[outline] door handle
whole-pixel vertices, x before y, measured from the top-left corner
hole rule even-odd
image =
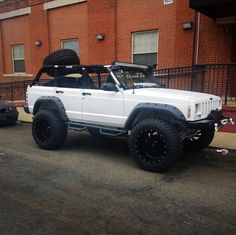
[[[83,92],[82,95],[85,96],[91,96],[91,93],[89,93]]]
[[[55,92],[58,94],[60,93],[64,93],[64,92],[59,90]]]

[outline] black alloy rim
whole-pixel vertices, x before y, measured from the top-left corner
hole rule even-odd
[[[192,142],[197,141],[201,138],[202,134],[201,130],[198,130],[196,133],[196,135],[192,137],[188,138],[188,140],[190,140]]]
[[[48,140],[51,134],[51,127],[50,122],[46,119],[41,119],[37,120],[35,127],[35,131],[37,136],[40,141],[44,141]]]
[[[150,164],[156,164],[165,159],[167,152],[167,148],[166,141],[163,135],[158,132],[158,131],[150,129],[151,130],[147,129],[145,130],[140,132],[137,137],[136,142],[136,150],[141,160]]]

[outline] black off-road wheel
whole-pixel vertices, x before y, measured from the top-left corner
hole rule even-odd
[[[195,136],[194,136],[190,138],[186,138],[184,141],[184,150],[192,152],[197,152],[201,151],[205,148],[209,146],[212,141],[214,137],[215,130],[213,125],[209,125],[211,126],[206,126],[198,129]]]
[[[147,119],[142,121],[135,126],[131,132],[129,144],[130,153],[141,168],[151,171],[158,172],[163,172],[174,166],[178,159],[182,154],[183,142],[175,128],[175,127],[163,120],[153,119]]]
[[[80,60],[77,54],[74,50],[68,49],[61,49],[51,52],[48,56],[47,55],[43,61],[43,65],[78,65],[80,64]]]
[[[47,55],[43,61],[43,65],[78,65],[80,64],[80,60],[77,54],[74,50],[68,49],[61,49],[51,52],[48,56]],[[54,69],[49,69],[45,72],[50,76],[55,76],[54,71]],[[57,75],[60,76],[66,75],[66,74],[65,70],[61,69],[59,70]]]
[[[65,123],[59,118],[56,112],[46,111],[47,110],[43,110],[38,112],[35,116],[33,120],[32,127],[32,131],[33,137],[36,143],[40,148],[48,150],[51,150],[59,148],[65,142],[67,135],[67,127]]]

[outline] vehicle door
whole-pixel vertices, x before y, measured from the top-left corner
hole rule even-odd
[[[62,81],[58,82],[58,83],[55,88],[55,96],[59,98],[62,102],[65,108],[68,118],[72,121],[81,121],[82,117],[82,88],[79,87],[76,83],[76,81],[71,82],[70,79],[65,77],[63,83]]]
[[[122,90],[116,91],[109,91],[101,89],[82,89],[82,118],[83,122],[87,123],[91,123],[101,125],[106,125],[118,127],[124,127],[124,117],[123,92]]]

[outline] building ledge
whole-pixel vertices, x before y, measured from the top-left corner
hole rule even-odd
[[[190,8],[191,8],[204,14],[214,19],[218,18],[222,18],[236,15],[236,1],[234,0],[190,0],[189,3]]]
[[[70,5],[78,3],[87,2],[87,0],[53,0],[55,1],[47,2],[43,4],[44,10],[47,10],[60,7],[68,5]]]
[[[13,74],[3,74],[3,77],[33,77],[33,74],[29,74],[19,73],[15,73]]]
[[[31,7],[25,7],[27,8],[23,8],[15,10],[2,13],[0,13],[0,20],[2,20],[15,17],[29,14],[31,13]]]

